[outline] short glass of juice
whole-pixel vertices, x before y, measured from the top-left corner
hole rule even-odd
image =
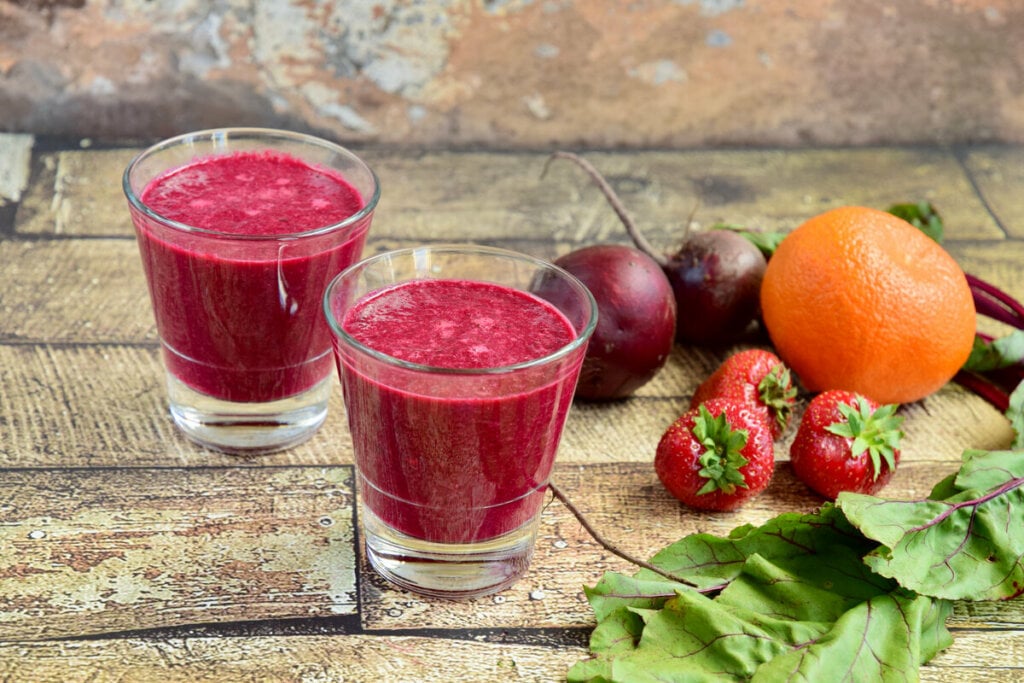
[[[502,590],[517,581],[528,569],[551,470],[597,313],[593,295],[575,277],[550,263],[510,251],[470,245],[434,245],[388,252],[364,260],[341,273],[325,291],[324,310],[331,328],[357,466],[360,513],[368,561],[377,572],[400,587],[422,594],[454,599],[469,598]]]
[[[375,174],[363,160],[344,147],[316,137],[282,130],[232,128],[194,132],[163,141],[140,153],[125,169],[122,183],[135,229],[160,340],[172,418],[185,435],[204,446],[231,453],[252,454],[288,448],[312,436],[326,418],[333,362],[329,329],[323,320],[320,301],[330,279],[360,258],[381,189]]]

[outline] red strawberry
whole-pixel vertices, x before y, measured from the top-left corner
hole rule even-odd
[[[764,411],[741,401],[725,398],[712,399],[685,413],[670,426],[660,440],[655,457],[655,469],[661,481],[674,496],[691,507],[719,511],[734,509],[766,488],[774,471],[773,441]]]
[[[834,500],[842,490],[873,494],[889,482],[899,462],[902,417],[894,415],[898,405],[892,404],[882,406],[863,396],[849,391],[831,390],[820,393],[811,400],[801,421],[790,449],[790,459],[797,477],[821,495]]]
[[[736,353],[725,360],[720,367],[699,386],[691,401],[690,407],[694,408],[712,398],[725,397],[746,401],[767,410],[773,439],[779,439],[790,423],[797,391],[793,386],[790,371],[780,358],[772,352],[761,349],[751,349]]]

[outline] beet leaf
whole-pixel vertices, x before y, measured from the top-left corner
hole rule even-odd
[[[977,336],[971,354],[963,367],[967,370],[982,373],[1019,364],[1024,363],[1024,330],[1014,330],[1005,336],[992,339],[987,339],[981,336]]]
[[[1014,431],[1015,435],[1012,445],[1013,449],[1024,449],[1024,382],[1021,382],[1010,395],[1009,400],[1009,406],[1006,412],[1008,418]]]
[[[715,597],[641,570],[649,580],[609,573],[587,594],[600,620],[589,641],[593,656],[575,665],[569,672],[568,681],[680,681],[781,680],[780,673],[793,680],[842,680],[854,672],[871,680],[914,680],[919,666],[951,642],[944,620],[950,611],[949,603],[913,594],[874,572],[861,561],[864,539],[841,528],[839,511],[829,504],[822,510],[822,524],[811,521],[812,516],[785,515],[759,528],[743,527],[735,543],[717,539],[737,552],[759,546],[775,556],[773,560],[752,551],[738,569],[732,560],[721,563],[728,581]],[[688,537],[694,546],[714,538],[704,534]],[[787,529],[786,520],[795,523],[795,530]]]
[[[888,681],[917,680],[917,668],[953,642],[944,624],[953,607],[949,601],[937,601],[906,591],[899,590],[861,603],[844,614],[829,631],[805,647],[797,648],[768,662],[759,668],[752,681],[756,683],[779,681],[844,681],[861,680]]]
[[[736,528],[724,539],[708,534],[697,534],[689,536],[665,548],[652,558],[652,564],[705,589],[724,586],[741,572],[748,557],[755,554],[771,559],[804,555],[814,556],[837,544],[847,544],[860,547],[865,553],[874,548],[873,542],[865,540],[833,506],[829,505],[810,514],[786,513],[768,521],[760,527],[745,525]]]
[[[739,572],[715,599],[680,585],[672,597],[659,598],[660,607],[624,607],[610,611],[591,635],[591,648],[596,656],[572,668],[569,681],[665,681],[758,679],[773,680],[776,671],[804,672],[806,680],[838,680],[843,677],[815,677],[820,673],[860,671],[878,673],[877,681],[898,670],[900,679],[914,679],[919,664],[949,642],[943,618],[926,623],[919,615],[933,610],[932,600],[909,594],[894,583],[872,573],[851,548],[836,544],[811,555],[800,551],[772,562],[757,554],[750,555]],[[605,577],[605,586],[632,591],[636,586]],[[828,655],[829,663],[824,669],[819,650]],[[870,661],[883,652],[883,663]]]
[[[1000,600],[1012,598],[1024,593],[1024,525],[1020,521],[1024,513],[1024,451],[966,451],[960,471],[955,478],[944,480],[932,493],[944,498],[921,501],[891,501],[861,494],[842,493],[837,503],[851,523],[866,536],[883,544],[864,559],[873,570],[920,594],[945,599],[982,600]]]
[[[916,203],[905,203],[892,205],[886,211],[903,219],[915,226],[936,242],[941,244],[944,237],[944,227],[941,217],[934,206],[928,202],[920,202]]]
[[[1024,593],[1024,455],[1024,451],[966,451],[958,472],[937,483],[927,500],[893,501],[849,493],[809,514],[785,513],[759,526],[743,525],[724,537],[694,533],[664,548],[633,576],[610,572],[585,592],[598,620],[590,641],[591,656],[570,668],[568,681],[730,681],[917,680],[920,667],[953,641],[945,623],[954,599],[1005,600]],[[1024,389],[1019,389],[1015,401],[1024,405]]]

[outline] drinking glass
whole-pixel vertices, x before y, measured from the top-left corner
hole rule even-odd
[[[357,466],[361,521],[368,560],[377,572],[398,586],[427,595],[457,599],[493,593],[511,585],[527,571],[535,543],[537,525],[557,449],[597,313],[593,296],[577,278],[548,262],[510,251],[470,245],[437,245],[392,251],[366,259],[338,275],[325,292],[324,309],[332,333]],[[563,321],[564,341],[552,351],[525,361],[484,367],[447,367],[409,362],[357,340],[346,321],[350,312],[379,296],[409,283],[442,279],[457,283],[487,283],[529,294],[537,308],[553,308]],[[526,314],[492,331],[515,346],[528,342],[538,325]],[[453,309],[487,318],[487,305],[470,311],[456,286],[448,298]],[[413,319],[430,336],[443,329],[447,321]],[[390,335],[393,319],[381,312],[369,323]],[[402,315],[420,316],[423,312],[407,306]],[[460,353],[460,342],[451,341],[452,353]]]
[[[353,152],[332,142],[300,133],[268,129],[230,128],[195,132],[162,141],[139,154],[125,169],[122,183],[135,229],[161,345],[171,416],[186,436],[207,447],[232,453],[251,454],[288,448],[310,437],[326,419],[332,367],[330,333],[322,318],[320,302],[328,280],[360,258],[381,189],[374,171]],[[258,229],[243,234],[224,223],[195,225],[163,215],[152,207],[146,190],[175,182],[182,169],[233,155],[269,155],[292,160],[319,182],[346,184],[355,194],[354,210],[325,224],[296,231],[289,226],[298,210],[275,207],[275,193],[287,180],[273,175],[246,186],[224,186],[222,196],[242,194],[244,212],[261,212]],[[186,202],[209,202],[195,197],[196,187],[183,182],[176,189]],[[309,192],[303,211],[318,211],[326,195]]]

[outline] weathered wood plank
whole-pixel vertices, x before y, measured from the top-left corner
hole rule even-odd
[[[695,219],[704,226],[720,221],[765,230],[789,230],[810,216],[840,205],[857,204],[883,209],[896,202],[928,200],[949,208],[950,238],[997,238],[1001,236],[984,211],[962,169],[951,154],[945,150],[900,149],[861,149],[853,150],[724,150],[587,154],[588,159],[609,178],[640,225],[656,239],[671,247],[688,215],[696,208]],[[553,168],[550,174],[552,184],[571,182],[576,189],[563,211],[601,200],[579,171],[561,170],[556,178]],[[605,217],[602,231],[590,231],[588,239],[607,239],[620,233],[615,217]],[[566,172],[574,173],[577,180],[564,180]]]
[[[986,633],[980,638],[973,638],[968,642],[956,643],[950,648],[933,661],[920,669],[920,682],[927,683],[1016,683],[1024,679],[1024,667],[1020,658],[1009,657],[999,648],[999,638],[991,638],[991,634]],[[961,665],[956,662],[961,654],[968,655],[972,653],[971,648],[977,648],[982,655],[991,661],[988,665]],[[1010,646],[1016,649],[1020,647],[1020,632],[1011,631],[1004,634]]]
[[[274,682],[343,680],[350,683],[387,681],[397,683],[442,680],[454,682],[508,680],[544,682],[564,680],[567,669],[587,654],[584,648],[485,643],[439,637],[352,635],[232,638],[194,638],[157,641],[138,639],[63,641],[0,645],[0,679],[7,681],[33,681],[37,683],[97,683],[158,680],[167,683],[219,683],[224,680]],[[1012,630],[999,633],[975,632],[958,633],[958,642],[920,670],[923,683],[1011,683],[1024,677],[1024,630]]]
[[[979,629],[953,629],[954,645],[941,653],[933,660],[930,668],[935,670],[946,669],[952,674],[958,672],[968,674],[972,668],[979,672],[989,672],[999,680],[1024,680],[1024,630],[1018,628],[994,629]],[[997,678],[1002,674],[1012,674],[1013,678]],[[950,678],[949,680],[968,680],[966,679]],[[927,680],[922,674],[922,680]]]
[[[270,682],[321,681],[412,683],[435,680],[452,681],[487,681],[510,680],[546,683],[565,679],[566,669],[587,653],[581,648],[555,648],[533,645],[483,643],[444,637],[372,636],[330,636],[227,638],[195,638],[155,641],[132,639],[109,641],[65,641],[11,645],[0,644],[0,680],[45,683],[99,683],[127,681],[161,681],[165,683],[220,683],[224,681]]]
[[[1024,146],[985,145],[979,147],[966,149],[964,156],[964,163],[969,171],[979,193],[1009,236],[1019,239],[1024,238],[1024,194],[1020,191],[1024,184]]]
[[[156,344],[157,336],[149,296],[137,247],[132,239],[98,239],[91,240],[27,241],[0,241],[0,305],[4,314],[0,326],[0,341],[134,343]]]
[[[996,244],[972,242],[947,244],[947,248],[964,270],[978,276],[1002,289],[1019,301],[1024,301],[1024,241],[1015,239],[1001,242]],[[993,322],[987,318],[979,318],[979,329],[997,335],[1005,334],[1010,328]]]
[[[762,229],[789,229],[818,212],[843,204],[861,204],[883,208],[894,202],[928,199],[942,207],[952,238],[999,238],[1003,236],[978,199],[962,167],[950,150],[876,148],[848,150],[728,150],[593,152],[586,155],[609,178],[640,225],[668,250],[678,241],[682,225],[697,206],[696,220],[703,225],[724,221]],[[382,196],[372,235],[417,240],[501,240],[513,235],[574,244],[627,240],[621,226],[590,181],[567,162],[557,162],[543,175],[547,153],[432,152],[415,153],[368,149],[360,151],[381,178]],[[126,235],[132,231],[120,183],[123,170],[137,150],[72,150],[42,155],[37,165],[42,169],[24,199],[16,230],[25,234]]]
[[[356,609],[352,468],[317,468],[103,469],[0,472],[0,576],[0,639],[11,641],[57,638],[188,624],[352,614]]]
[[[130,238],[98,238],[31,241],[0,240],[0,312],[0,341],[150,344],[158,341],[146,282],[136,243]],[[378,240],[366,248],[367,255],[397,248],[415,246],[411,241]]]
[[[0,542],[13,551],[0,560],[0,640],[29,640],[194,624],[353,613],[356,600],[351,507],[351,471],[347,468],[220,468],[192,470],[174,468],[7,472],[0,475],[0,507],[6,520],[0,527]],[[634,572],[636,568],[599,546],[562,505],[546,506],[532,570],[518,585],[498,595],[460,603],[424,600],[386,584],[361,562],[362,621],[371,630],[414,629],[589,627],[594,620],[581,588],[598,580],[604,571]],[[659,484],[651,468],[638,464],[558,466],[556,480],[607,540],[633,555],[644,559],[690,532],[725,534],[740,523],[762,523],[782,511],[811,511],[819,502],[780,464],[770,490],[736,513],[702,514],[679,505]],[[952,623],[975,626],[1024,623],[1024,604],[1018,602],[959,606]],[[887,495],[907,498],[951,471],[947,463],[906,463],[887,490]]]
[[[163,374],[157,348],[94,344],[84,345],[0,344],[0,423],[4,428],[0,444],[0,467],[221,465],[246,464],[241,459],[198,448],[179,434],[167,413]],[[558,456],[560,462],[650,462],[662,433],[686,407],[700,376],[710,371],[718,356],[677,347],[667,369],[634,398],[610,403],[576,404],[569,416]],[[906,407],[904,459],[958,459],[964,448],[1005,448],[1013,437],[1007,420],[980,399],[952,385],[921,402]],[[312,439],[286,452],[262,456],[248,465],[310,464],[351,464],[353,460],[341,392],[337,387],[330,397],[328,421]],[[777,458],[788,459],[788,445],[796,431],[791,430],[777,446]]]
[[[41,153],[35,160],[33,181],[23,199],[16,222],[16,232],[28,235],[128,236],[133,232],[125,197],[122,190],[122,175],[127,165],[139,150],[131,149],[108,150],[72,150]]]
[[[5,427],[0,444],[0,466],[9,467],[155,466],[177,465],[232,464],[239,460],[200,449],[179,434],[167,410],[163,373],[156,348],[131,348],[96,345],[76,347],[58,347],[39,345],[0,346],[0,421]]]

